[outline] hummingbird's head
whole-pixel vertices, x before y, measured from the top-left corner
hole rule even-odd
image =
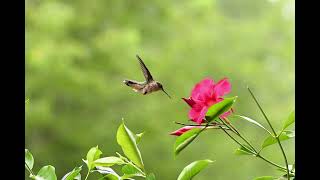
[[[160,82],[156,82],[158,87],[162,90],[163,88],[162,84]]]
[[[169,94],[164,90],[163,85],[159,82],[157,82],[157,85],[161,91],[162,90],[169,98],[171,98]]]

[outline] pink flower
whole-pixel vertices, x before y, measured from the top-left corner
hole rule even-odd
[[[201,126],[185,126],[175,131],[170,133],[170,135],[174,135],[179,136],[188,131],[195,128],[202,128],[200,127],[204,128]]]
[[[195,85],[191,93],[191,95],[188,99],[184,98],[181,98],[192,108],[189,112],[189,118],[193,121],[199,124],[201,124],[203,121],[207,112],[208,108],[217,103],[223,100],[222,96],[231,92],[231,85],[228,80],[227,78],[220,80],[216,85],[213,80],[209,78],[205,78],[200,82]],[[229,111],[219,116],[223,118],[228,116],[231,112]]]

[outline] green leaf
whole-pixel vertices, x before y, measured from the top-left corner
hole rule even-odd
[[[125,155],[134,163],[139,167],[143,169],[144,167],[144,165],[142,159],[141,154],[138,148],[136,143],[135,134],[134,134],[126,127],[124,123],[122,123],[119,127],[117,133],[117,141],[118,143],[121,147]]]
[[[130,164],[128,164],[124,166],[123,165],[122,169],[121,169],[124,174],[125,175],[121,177],[124,178],[128,178],[132,177],[137,176],[143,177],[144,176],[141,171],[141,170],[138,169],[134,166]]]
[[[258,177],[253,180],[274,180],[275,178],[271,176],[261,176],[263,177]]]
[[[175,156],[177,155],[193,141],[199,134],[201,130],[202,129],[196,128],[194,129],[192,129],[183,134],[176,139],[174,146],[174,150]]]
[[[49,165],[42,167],[38,173],[35,178],[37,180],[57,180],[57,178],[55,172],[55,168],[53,166]]]
[[[102,153],[99,149],[97,145],[96,147],[92,147],[88,152],[86,158],[88,159],[84,160],[83,160],[87,165],[89,170],[93,169],[95,167],[94,165],[94,161],[98,159],[99,159],[99,158]]]
[[[121,153],[116,152],[116,153],[119,157],[120,158],[124,161],[126,162],[130,161],[125,157],[120,154]]]
[[[284,123],[282,128],[283,130],[287,128],[289,126],[295,122],[295,111],[292,111],[289,116]]]
[[[136,137],[136,143],[138,144],[140,141],[145,132],[137,134],[136,133],[135,139]]]
[[[184,168],[178,177],[177,180],[190,180],[202,170],[206,167],[207,167],[208,164],[214,162],[210,160],[201,160],[193,162]]]
[[[138,169],[132,165],[130,164],[128,164],[124,166],[123,165],[122,169],[121,169],[124,174],[136,174],[140,173],[139,169]]]
[[[63,180],[72,180],[76,179],[77,180],[81,180],[81,176],[80,171],[82,170],[82,166],[74,168],[71,172],[67,173],[62,179]]]
[[[229,110],[232,106],[233,105],[237,98],[237,96],[230,98],[226,98],[220,102],[213,105],[209,108],[206,114],[206,120],[209,122],[217,118],[221,115]]]
[[[120,180],[121,178],[113,174],[109,174],[99,179],[100,180]]]
[[[32,170],[34,163],[34,159],[31,153],[28,149],[25,149],[25,163],[28,167],[28,169],[29,167],[31,171]]]
[[[105,174],[103,175],[108,174],[112,174],[117,176],[120,177],[113,169],[109,167],[97,166],[96,165],[96,170],[92,170],[91,172],[95,172],[96,171],[100,173],[101,174]]]
[[[25,100],[25,104],[28,104],[29,102],[29,98]]]
[[[146,176],[146,180],[156,180],[155,175],[152,173],[151,173]]]
[[[284,130],[286,131],[283,131],[279,137],[279,138],[280,141],[284,141],[292,138],[295,137],[295,133],[294,131],[290,131]],[[270,136],[267,137],[264,141],[262,145],[262,148],[264,148],[273,144],[277,143],[277,142],[276,138],[270,135]]]
[[[268,132],[271,136],[272,134],[272,133],[259,123],[256,121],[250,118],[244,116],[238,115],[234,115],[237,117],[239,117],[249,122],[254,124]]]
[[[237,149],[236,148],[235,154],[238,155],[253,155],[253,151],[252,153],[249,149],[251,149],[251,148],[245,145],[242,146]],[[244,146],[247,148],[242,147]]]
[[[115,165],[113,164],[121,165],[126,163],[121,159],[122,158],[112,156],[110,157],[106,157],[95,160],[94,163],[96,166],[100,166],[107,167]]]

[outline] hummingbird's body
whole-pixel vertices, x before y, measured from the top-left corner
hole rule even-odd
[[[162,85],[161,83],[154,80],[151,74],[140,57],[137,55],[139,62],[145,78],[146,80],[143,82],[139,82],[132,80],[125,80],[123,81],[126,85],[131,87],[134,91],[140,93],[144,95],[161,90],[168,95],[169,98],[171,98],[164,90]]]
[[[159,86],[156,81],[153,81],[149,83],[143,82],[139,82],[131,80],[124,80],[124,83],[128,86],[132,87],[132,89],[136,92],[140,93],[144,95],[160,90]]]

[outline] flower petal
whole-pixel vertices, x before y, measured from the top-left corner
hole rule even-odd
[[[205,100],[205,96],[209,96],[214,89],[214,82],[213,80],[209,78],[205,78],[200,82],[195,85],[191,93],[191,97],[195,100],[199,100],[201,101]]]
[[[170,133],[170,135],[174,135],[179,136],[188,131],[195,128],[201,128],[201,126],[185,126],[175,131]]]
[[[200,124],[202,123],[206,113],[208,109],[208,107],[206,106],[204,106],[200,104],[195,104],[191,110],[189,112],[189,118],[193,120],[192,121],[196,122],[196,123]]]
[[[191,107],[193,107],[194,103],[195,104],[197,103],[191,98],[185,99],[187,98],[181,98]]]
[[[215,85],[214,92],[214,96],[217,98],[224,96],[226,94],[230,93],[231,91],[231,85],[227,78],[225,78],[221,80]]]

